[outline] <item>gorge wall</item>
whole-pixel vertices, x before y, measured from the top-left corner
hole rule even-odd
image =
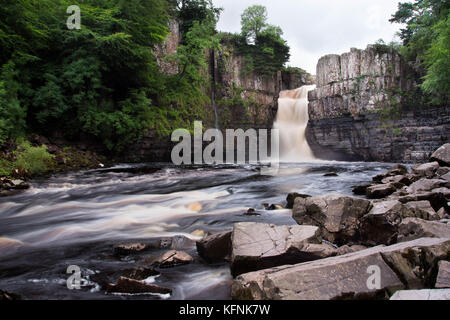
[[[204,106],[207,117],[202,119],[194,119],[203,121],[204,128],[215,128],[214,109],[214,103],[217,109],[218,117],[218,125],[220,129],[268,129],[272,128],[278,107],[278,99],[280,91],[297,88],[305,84],[310,84],[313,80],[309,74],[297,71],[281,70],[271,76],[266,76],[253,72],[245,71],[249,69],[244,57],[237,54],[232,46],[223,44],[221,50],[211,50],[206,53],[208,60],[208,72],[211,82],[210,88],[205,88],[205,92],[211,99],[211,103]],[[125,161],[135,162],[148,161],[170,161],[171,151],[174,145],[171,141],[170,135],[162,136],[149,129],[138,144],[131,146],[125,157]],[[180,26],[178,21],[174,20],[169,24],[170,34],[164,44],[155,48],[155,56],[161,71],[168,75],[175,75],[179,72],[177,64],[167,58],[176,53],[181,41]]]
[[[316,156],[324,159],[345,160],[422,162],[429,158],[430,154],[441,145],[449,141],[450,123],[450,106],[430,107],[422,105],[417,99],[416,76],[413,70],[405,63],[397,53],[387,47],[373,45],[364,50],[353,49],[341,55],[328,55],[321,58],[317,66],[317,89],[309,93],[309,112],[310,120],[307,131],[308,141]]]

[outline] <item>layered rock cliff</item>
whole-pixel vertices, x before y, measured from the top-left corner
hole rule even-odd
[[[309,93],[309,112],[310,120],[307,131],[308,140],[316,156],[327,159],[378,161],[397,161],[416,162],[426,160],[435,149],[449,140],[450,125],[449,106],[427,107],[414,100],[417,96],[414,71],[403,61],[398,53],[388,47],[373,45],[364,50],[353,49],[341,55],[328,55],[321,58],[317,66],[317,89]]]

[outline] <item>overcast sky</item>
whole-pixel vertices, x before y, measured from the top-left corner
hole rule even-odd
[[[218,26],[219,31],[240,32],[240,16],[247,7],[256,4],[267,6],[269,23],[280,26],[284,32],[284,37],[291,49],[291,59],[288,65],[303,68],[315,75],[317,61],[322,55],[334,53],[339,54],[349,51],[350,47],[364,48],[370,43],[374,43],[380,38],[387,42],[392,41],[401,25],[392,24],[388,21],[394,12],[395,14],[399,0],[266,0],[213,0],[215,6],[224,8]]]

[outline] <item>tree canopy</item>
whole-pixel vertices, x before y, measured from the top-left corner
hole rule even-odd
[[[416,0],[413,2],[403,3],[399,3],[398,11],[392,16],[391,22],[405,24],[405,27],[401,29],[399,35],[403,42],[403,46],[400,51],[407,60],[420,62],[424,72],[423,82],[421,86],[425,93],[431,94],[435,103],[447,104],[450,100],[450,0]]]

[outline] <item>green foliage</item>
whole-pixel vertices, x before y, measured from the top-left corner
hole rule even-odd
[[[25,129],[26,123],[25,125],[26,110],[21,105],[17,95],[19,87],[16,77],[17,72],[16,72],[14,63],[10,61],[11,62],[5,64],[1,69],[0,76],[0,144],[4,143],[7,140],[16,138],[23,134]]]
[[[49,154],[45,145],[37,147],[33,147],[28,141],[24,140],[19,142],[16,152],[17,159],[14,163],[14,167],[26,169],[31,175],[39,175],[43,174],[47,172],[49,168],[50,162],[54,157],[50,154]]]
[[[236,53],[244,57],[245,61],[246,69],[241,71],[245,73],[255,72],[261,75],[270,77],[276,72],[282,69],[290,57],[290,49],[286,42],[282,37],[283,33],[280,27],[274,26],[267,24],[267,13],[265,7],[261,6],[252,6],[246,10],[242,16],[242,30],[241,34],[235,34],[225,33],[221,34],[221,43],[236,48]]]
[[[249,7],[245,10],[241,16],[241,32],[242,36],[250,42],[255,42],[257,37],[268,27],[267,18],[267,10],[265,6],[259,5],[254,5]]]
[[[417,61],[421,62],[424,69],[424,82],[421,87],[426,93],[431,95],[433,103],[439,103],[444,104],[448,103],[449,97],[449,90],[448,80],[450,77],[449,58],[449,26],[448,19],[450,11],[450,0],[416,0],[412,3],[399,3],[399,8],[390,21],[407,25],[400,32],[400,37],[403,41],[403,46],[400,51],[405,58],[410,61]]]
[[[0,177],[4,176],[8,177],[11,175],[13,168],[13,163],[10,161],[6,159],[0,158]]]
[[[443,100],[446,103],[450,102],[450,13],[445,20],[442,20],[433,27],[437,35],[437,37],[433,40],[430,48],[426,53],[424,57],[424,63],[427,68],[428,72],[422,85],[425,92],[435,95],[436,104]]]

